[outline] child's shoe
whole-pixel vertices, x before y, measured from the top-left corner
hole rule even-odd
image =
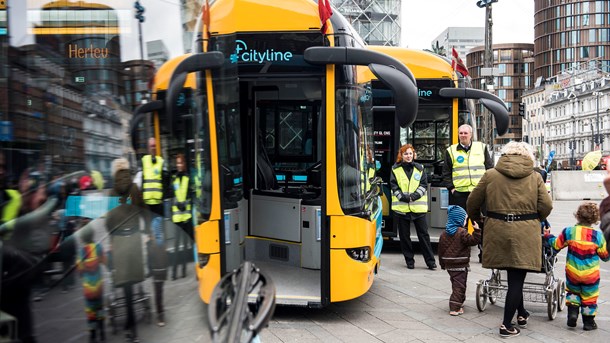
[[[457,311],[451,311],[448,313],[452,316],[458,316],[464,313],[464,312],[463,308],[461,308]]]
[[[515,337],[520,335],[520,330],[516,327],[506,328],[506,326],[504,325],[502,325],[499,330],[499,333],[502,338],[506,338]]]
[[[594,321],[595,316],[590,316],[584,315],[582,316],[583,320],[583,330],[588,331],[594,330],[598,328],[597,327],[595,320]]]
[[[578,306],[568,305],[568,309],[567,326],[570,327],[576,327],[579,313],[579,308]]]

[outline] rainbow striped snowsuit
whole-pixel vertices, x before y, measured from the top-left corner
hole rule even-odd
[[[595,316],[597,311],[597,301],[599,294],[600,272],[600,259],[607,261],[610,259],[603,233],[598,229],[580,225],[576,225],[570,227],[564,228],[559,236],[548,235],[547,238],[550,245],[557,250],[568,247],[568,251],[566,261],[566,304],[570,306],[577,306],[581,307],[581,314],[589,316]]]

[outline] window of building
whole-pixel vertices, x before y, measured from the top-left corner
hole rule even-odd
[[[500,53],[500,61],[512,61],[512,51],[510,50],[501,50]]]
[[[605,23],[604,18],[604,14],[598,13],[595,15],[596,21],[596,25],[604,25]]]
[[[571,42],[572,44],[576,44],[580,43],[580,35],[578,30],[575,30],[571,32]]]
[[[581,47],[580,50],[580,57],[583,58],[588,58],[589,56],[589,47]]]
[[[595,42],[596,40],[596,29],[590,29],[588,30],[589,34],[588,42]]]

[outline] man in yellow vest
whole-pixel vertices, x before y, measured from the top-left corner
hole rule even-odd
[[[169,177],[165,168],[163,157],[157,155],[156,144],[156,139],[151,137],[148,142],[148,146],[149,154],[142,157],[142,195],[144,202],[152,212],[164,218],[163,199],[169,196],[165,191],[169,182]]]
[[[467,124],[463,124],[458,129],[458,135],[459,143],[451,145],[446,151],[443,168],[443,182],[449,193],[449,205],[457,205],[466,210],[466,202],[472,190],[476,187],[486,170],[494,167],[487,145],[480,142],[473,142],[472,137],[473,130],[471,126]],[[483,229],[482,223],[478,225]],[[479,252],[479,261],[481,256]]]
[[[392,210],[394,213],[398,228],[401,248],[408,269],[414,269],[414,254],[412,244],[410,237],[410,223],[413,222],[415,227],[422,253],[426,264],[429,269],[433,270],[437,268],[428,232],[428,226],[426,218],[428,207],[427,187],[428,187],[427,175],[422,165],[413,161],[415,154],[414,147],[410,144],[405,144],[399,150],[397,157],[396,162],[392,167],[392,172],[390,176],[390,184],[392,191]]]
[[[192,205],[192,189],[189,176],[187,172],[185,156],[181,153],[176,156],[176,166],[177,172],[173,179],[173,189],[174,197],[172,203],[172,221],[177,226],[176,235],[174,241],[173,267],[172,272],[172,279],[176,281],[177,275],[177,266],[181,261],[182,269],[182,277],[186,277],[186,264],[187,258],[186,253],[188,250],[188,243],[193,240]],[[180,251],[181,242],[183,248],[181,253]]]

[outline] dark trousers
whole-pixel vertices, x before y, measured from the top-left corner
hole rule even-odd
[[[527,317],[527,312],[524,307],[523,296],[523,288],[525,279],[527,274],[527,270],[515,269],[507,269],[507,282],[508,288],[506,296],[503,323],[509,329],[512,325],[511,323],[516,311],[519,316]]]
[[[428,266],[432,266],[436,264],[428,232],[428,227],[425,215],[413,219],[421,250],[425,261]],[[396,214],[395,218],[397,222],[400,240],[401,249],[407,265],[414,265],[414,253],[410,236],[410,224],[411,220]]]
[[[464,270],[448,270],[449,275],[452,286],[452,292],[449,301],[449,305],[450,311],[458,311],[462,308],[466,298],[466,288],[468,275],[468,271],[464,267]]]
[[[153,283],[154,293],[156,306],[157,314],[163,314],[164,312],[163,299],[163,293],[164,281],[162,280],[154,280]]]
[[[124,327],[126,331],[131,331],[131,333],[134,337],[137,336],[137,332],[135,314],[133,294],[133,284],[128,284],[123,286],[124,298],[125,296],[126,315],[127,319]]]
[[[187,253],[189,245],[193,235],[193,226],[191,220],[186,220],[188,221],[177,223],[173,223],[179,228],[176,228],[176,232],[174,240],[174,252],[172,256],[172,278],[176,280],[177,274],[177,268],[180,263],[182,266],[182,276],[185,277],[186,273],[186,265],[188,258]],[[182,252],[180,249],[181,243],[183,247]]]
[[[40,262],[41,258],[10,245],[5,245],[0,240],[0,251],[1,255],[0,260],[1,283],[0,294],[0,309],[5,312],[15,317],[17,321],[17,334],[20,342],[25,343],[37,342],[34,333],[34,317],[32,311],[32,302],[31,298],[32,290],[32,286],[36,280],[39,280],[41,276],[41,267],[45,264]]]

